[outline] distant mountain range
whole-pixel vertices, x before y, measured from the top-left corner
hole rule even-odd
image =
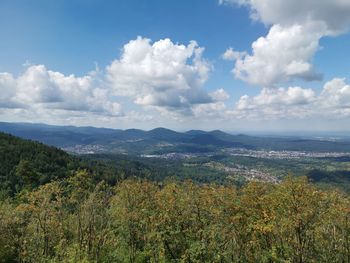
[[[0,122],[0,131],[1,131],[27,139],[35,140],[50,145],[73,151],[76,149],[89,149],[92,147],[93,151],[102,152],[109,152],[133,154],[158,154],[172,152],[187,152],[192,153],[217,151],[227,148],[236,148],[274,150],[329,152],[350,152],[350,142],[346,141],[332,141],[312,139],[305,139],[297,137],[264,137],[250,136],[242,134],[231,134],[218,130],[208,131],[196,130],[192,130],[185,132],[178,132],[168,129],[162,128],[158,128],[148,131],[136,129],[129,129],[125,130],[90,127],[60,126],[56,126],[43,124],[19,123],[12,123]]]

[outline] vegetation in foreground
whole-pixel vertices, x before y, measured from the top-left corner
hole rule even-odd
[[[290,176],[280,184],[262,183],[250,183],[238,189],[233,185],[197,184],[191,182],[149,181],[164,178],[161,174],[152,174],[153,169],[134,161],[120,160],[118,167],[97,160],[81,160],[55,148],[0,133],[0,262],[350,262],[350,197],[337,191],[320,190],[303,178],[294,179]],[[130,179],[133,175],[139,179]]]
[[[280,184],[252,183],[238,190],[234,187],[211,185],[197,185],[190,182],[161,184],[137,180],[125,180],[112,187],[103,182],[95,184],[87,171],[79,171],[75,175],[63,180],[50,182],[32,191],[23,191],[15,198],[0,202],[0,257],[2,262],[350,262],[350,199],[338,192],[318,190],[303,178],[294,179],[290,177]]]

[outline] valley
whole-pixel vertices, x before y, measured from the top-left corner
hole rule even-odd
[[[49,259],[53,262],[151,262],[158,260],[158,255],[153,251],[164,251],[161,262],[174,262],[173,258],[180,259],[200,244],[204,249],[194,253],[195,262],[212,262],[219,255],[223,262],[259,262],[263,252],[274,253],[274,247],[279,247],[282,252],[279,257],[290,261],[299,251],[298,242],[291,241],[299,232],[299,223],[307,226],[304,236],[310,236],[312,243],[308,244],[308,249],[322,261],[324,257],[330,258],[335,254],[344,263],[349,252],[349,227],[348,223],[350,183],[350,159],[348,151],[334,151],[335,141],[327,142],[328,152],[323,142],[312,140],[307,147],[315,150],[294,150],[299,142],[283,139],[288,150],[277,150],[282,144],[272,144],[269,140],[279,142],[280,138],[255,138],[255,145],[220,139],[207,135],[207,144],[192,135],[190,142],[165,136],[157,141],[155,137],[146,144],[144,140],[116,137],[108,144],[94,144],[91,138],[104,131],[99,130],[62,141],[62,132],[70,133],[69,128],[61,127],[61,131],[39,136],[40,129],[30,134],[18,129],[22,136],[32,137],[32,141],[0,132],[0,245],[0,256],[7,262],[45,262]],[[50,139],[62,143],[61,149],[38,142]],[[257,146],[258,140],[271,146],[269,150]],[[341,248],[335,252],[323,247],[332,247],[334,242]],[[271,246],[265,242],[267,236],[273,237]],[[73,145],[78,138],[87,143]],[[137,143],[139,152],[129,150]],[[243,251],[247,256],[241,256],[235,251]],[[334,236],[335,242],[323,237]],[[206,256],[208,261],[201,261],[202,255]],[[99,135],[102,142],[106,137]],[[227,243],[233,250],[226,248]],[[78,256],[84,260],[77,261]]]
[[[208,131],[193,130],[186,132],[178,132],[163,128],[159,128],[148,131],[134,129],[126,130],[120,130],[85,127],[61,126],[21,123],[0,123],[0,130],[24,138],[38,141],[58,147],[66,152],[90,161],[101,160],[111,167],[117,167],[126,162],[136,163],[149,172],[154,180],[163,180],[168,177],[178,180],[190,180],[200,183],[211,183],[243,185],[248,182],[255,181],[278,183],[289,174],[296,176],[309,176],[310,180],[327,187],[338,187],[345,191],[350,191],[350,179],[347,175],[350,171],[350,143],[347,138],[323,137],[284,137],[280,136],[268,137],[260,137],[241,134],[232,134],[219,131]]]

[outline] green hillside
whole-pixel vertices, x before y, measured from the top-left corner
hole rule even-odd
[[[39,141],[46,144],[67,149],[71,149],[74,153],[74,147],[81,146],[85,147],[94,146],[94,152],[101,153],[119,153],[132,155],[165,153],[176,152],[181,153],[186,152],[190,153],[213,152],[229,148],[241,148],[259,150],[323,152],[350,152],[350,141],[343,138],[339,140],[295,137],[264,137],[252,136],[241,134],[231,134],[223,132],[219,130],[209,131],[203,131],[193,130],[186,132],[178,132],[163,128],[158,128],[148,131],[133,129],[124,130],[88,127],[60,126],[56,126],[41,124],[19,123],[10,123],[0,122],[0,131],[6,132],[25,139],[29,139]]]
[[[71,170],[75,169],[78,165],[78,161],[65,152],[54,147],[47,146],[41,143],[21,139],[5,133],[0,133],[0,188],[2,195],[14,193],[26,186],[27,187],[33,188],[51,181],[64,178],[68,176]]]
[[[114,162],[113,164],[97,160],[73,156],[60,149],[34,141],[26,140],[7,134],[0,132],[0,199],[4,199],[8,196],[12,196],[24,189],[31,190],[52,181],[62,180],[67,178],[79,170],[86,170],[90,175],[94,182],[105,181],[112,185],[116,184],[118,180],[132,174],[143,178],[147,173],[147,167],[143,166],[135,161],[130,161],[122,159]]]
[[[0,132],[1,197],[0,202],[0,262],[79,262],[83,263],[110,262],[219,262],[349,262],[350,241],[350,203],[349,196],[336,190],[320,190],[316,185],[308,183],[306,177],[288,177],[278,183],[264,182],[249,182],[240,187],[229,184],[216,184],[212,182],[221,182],[219,173],[214,170],[210,172],[183,165],[179,162],[152,159],[147,163],[121,156],[115,156],[111,159],[104,155],[79,158],[71,156],[61,150],[38,143],[17,138]],[[343,182],[349,173],[321,174],[316,172],[310,176],[315,181],[330,181]],[[168,180],[174,172],[181,179],[195,179],[197,182]],[[181,167],[190,169],[180,171]]]

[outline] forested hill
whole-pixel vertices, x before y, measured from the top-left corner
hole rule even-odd
[[[320,190],[307,182],[306,178],[288,178],[279,184],[251,182],[238,189],[232,185],[196,184],[189,181],[183,182],[151,182],[146,180],[155,172],[137,162],[126,159],[115,160],[122,168],[114,168],[103,162],[103,156],[98,160],[85,161],[52,147],[0,133],[0,190],[0,262],[164,262],[337,262],[349,262],[350,241],[350,199],[338,191]],[[133,176],[137,178],[121,180]]]
[[[58,148],[34,141],[24,139],[8,134],[0,132],[0,200],[14,195],[24,189],[32,190],[49,182],[65,179],[70,176],[81,170],[86,170],[89,174],[95,183],[104,181],[110,185],[115,185],[119,180],[131,177],[157,179],[156,176],[160,177],[156,171],[159,167],[150,167],[137,161],[121,156],[115,155],[112,161],[107,161],[102,158],[88,158],[73,156]],[[151,173],[155,176],[150,178]]]
[[[77,160],[62,150],[42,144],[42,143],[26,140],[4,133],[0,133],[0,187],[2,195],[16,192],[25,186],[35,187],[46,183],[52,180],[66,177],[71,170],[77,168],[78,164]]]
[[[180,153],[196,153],[211,152],[229,148],[240,148],[258,150],[322,152],[350,152],[350,143],[349,139],[334,140],[334,138],[294,137],[264,137],[252,136],[241,134],[230,134],[218,130],[208,131],[193,130],[186,132],[179,132],[163,128],[158,128],[148,131],[133,129],[124,130],[89,127],[61,126],[57,126],[42,124],[20,123],[12,123],[0,122],[0,131],[8,133],[26,139],[34,140],[65,149],[70,152],[79,153],[93,152],[94,153],[119,153],[132,155],[149,154],[159,154],[175,152]]]

